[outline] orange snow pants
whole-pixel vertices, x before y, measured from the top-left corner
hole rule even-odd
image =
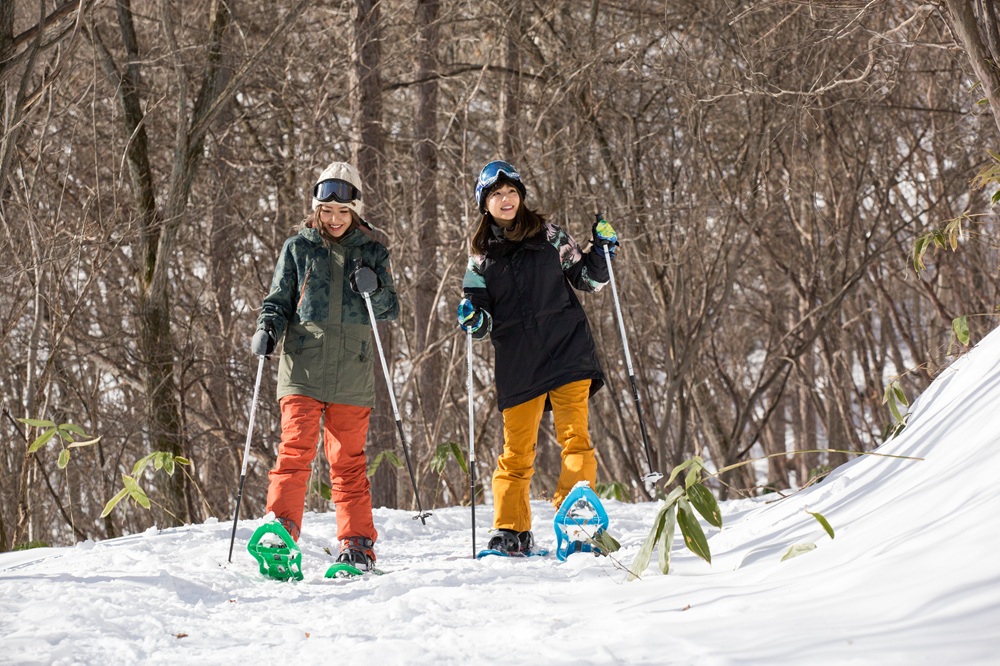
[[[275,467],[270,471],[266,511],[273,511],[277,519],[293,524],[289,531],[298,540],[311,465],[316,455],[321,419],[323,424],[323,438],[325,454],[330,466],[331,496],[336,508],[338,540],[352,536],[362,536],[376,541],[377,533],[373,524],[370,484],[366,474],[367,466],[364,450],[371,408],[321,402],[302,395],[288,395],[280,400],[282,433]]]
[[[494,506],[494,528],[524,531],[531,529],[530,485],[538,438],[538,432],[547,397],[551,404],[556,438],[561,447],[561,470],[553,501],[557,508],[577,482],[587,479],[593,488],[596,478],[597,463],[589,434],[589,397],[590,379],[568,384],[503,411],[504,433],[504,449],[498,460],[492,483]]]

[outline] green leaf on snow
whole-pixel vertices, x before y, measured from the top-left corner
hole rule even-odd
[[[676,525],[676,507],[672,510],[667,512],[664,523],[663,528],[660,533],[657,545],[659,552],[658,562],[660,571],[665,575],[669,573],[670,561],[674,538]]]
[[[709,489],[699,482],[687,489],[688,498],[691,504],[706,521],[713,526],[721,529],[722,525],[722,520],[720,508],[716,500]]]
[[[673,509],[673,504],[665,504],[659,511],[654,519],[652,528],[636,555],[629,570],[626,580],[629,581],[636,579],[643,573],[648,566],[652,553],[654,547],[664,526],[665,517],[668,511]]]
[[[796,544],[790,547],[780,561],[784,561],[815,549],[816,545],[812,543],[807,543],[803,544]]]
[[[593,543],[600,551],[606,555],[621,550],[621,544],[605,530],[601,530],[591,539]]]
[[[813,512],[807,511],[815,520],[817,520],[827,533],[831,539],[835,538],[835,534],[832,527],[825,517],[821,514],[817,512]]]
[[[686,546],[690,550],[710,564],[712,559],[705,535],[688,501],[682,498],[678,502],[677,520]]]

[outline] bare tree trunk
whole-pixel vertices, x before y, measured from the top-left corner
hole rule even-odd
[[[441,281],[438,259],[440,239],[437,184],[439,135],[438,126],[438,51],[440,43],[439,0],[418,0],[416,10],[417,40],[418,44],[416,80],[421,82],[418,87],[414,135],[414,159],[416,164],[414,190],[417,215],[419,260],[415,266],[416,274],[414,303],[414,354],[420,360],[414,394],[421,407],[423,442],[414,442],[414,457],[420,459],[433,453],[439,428],[438,419],[442,409],[442,375],[445,358],[429,349],[429,342],[436,339],[438,329],[436,311]]]
[[[793,429],[797,436],[797,448],[803,451],[812,451],[818,448],[818,437],[816,421],[816,408],[811,394],[816,382],[814,353],[810,351],[802,355],[798,362],[800,373],[800,381],[795,392],[795,412],[793,420]],[[795,464],[797,475],[796,482],[800,486],[808,482],[811,470],[818,459],[816,453],[801,453],[795,456]],[[808,303],[799,300],[797,316],[801,317],[808,309]]]
[[[140,237],[133,251],[138,262],[136,280],[138,308],[136,314],[143,386],[146,397],[145,414],[150,451],[167,451],[176,455],[183,455],[179,408],[173,369],[173,345],[170,331],[169,288],[166,272],[173,253],[175,234],[168,231],[180,223],[179,217],[165,218],[158,213],[141,95],[140,69],[141,55],[129,0],[117,4],[118,20],[126,60],[123,71],[119,72],[110,52],[103,48],[103,64],[113,86],[117,88],[119,101],[123,112],[123,131],[128,143],[127,160],[131,179],[134,209],[141,225]],[[162,503],[175,522],[185,522],[183,475],[177,474],[175,482],[169,485]],[[103,47],[95,30],[95,44]],[[183,150],[177,145],[175,154]]]
[[[225,3],[214,4],[211,9],[209,41],[206,45],[207,59],[197,95],[192,95],[194,84],[180,59],[173,62],[178,85],[177,106],[177,126],[170,177],[162,210],[157,205],[141,94],[140,67],[142,60],[130,2],[123,0],[117,4],[118,23],[125,52],[125,65],[121,72],[96,30],[91,34],[103,67],[118,95],[123,114],[123,129],[128,142],[127,159],[132,185],[134,207],[142,230],[133,254],[139,263],[136,279],[138,295],[137,323],[146,405],[149,445],[152,450],[166,451],[176,456],[188,455],[182,424],[174,368],[174,347],[172,342],[168,272],[173,259],[192,186],[202,158],[205,135],[223,108],[223,102],[232,95],[234,83],[222,61],[222,43],[232,19]],[[164,507],[176,522],[184,522],[191,516],[192,502],[184,473],[175,473],[168,482]],[[160,16],[172,58],[181,58],[181,49],[176,40],[173,9],[164,3]]]
[[[233,340],[241,340],[242,336],[234,334],[234,264],[239,240],[244,232],[237,218],[232,215],[236,203],[231,193],[236,191],[235,182],[240,176],[234,166],[237,161],[236,149],[231,145],[232,135],[227,133],[216,142],[216,153],[212,158],[213,177],[217,194],[212,206],[209,227],[209,276],[215,308],[217,330],[205,331],[211,357],[208,363],[214,370],[209,376],[203,401],[212,405],[211,409],[220,430],[235,420],[230,406],[235,403],[233,394],[234,388],[225,369],[226,361],[233,356]],[[208,499],[207,511],[212,515],[213,508],[227,506],[229,489],[219,483],[222,470],[226,469],[227,461],[223,455],[204,455],[198,470],[198,479]],[[226,52],[220,72],[219,84],[224,87],[232,76],[232,56]],[[220,126],[229,127],[234,119],[234,105],[227,105],[219,118]],[[227,442],[219,441],[215,444],[220,451],[226,448]]]
[[[509,13],[504,33],[504,44],[505,48],[504,59],[505,71],[500,89],[501,96],[500,101],[501,115],[498,130],[502,158],[516,163],[521,159],[521,143],[519,139],[518,120],[522,95],[520,87],[521,56],[519,42],[521,38],[521,24],[524,14],[521,0],[514,0],[506,5]]]
[[[32,106],[42,97],[41,92],[60,76],[63,63],[74,51],[80,21],[93,3],[83,0],[64,3],[46,16],[46,3],[38,2],[38,23],[16,36],[13,31],[17,0],[6,0],[0,4],[0,121],[0,200],[4,195],[9,182],[7,177],[13,161],[16,147],[23,132],[22,121]],[[58,58],[45,64],[45,75],[35,82],[36,67],[43,52],[58,47],[63,48],[66,41],[70,42]]]
[[[979,80],[983,94],[988,102],[996,125],[1000,129],[1000,47],[1000,13],[994,0],[945,0],[949,23],[955,35],[968,57],[974,73]]]
[[[33,289],[31,313],[31,333],[28,340],[22,405],[25,418],[43,418],[43,414],[37,412],[36,400],[39,389],[37,385],[41,373],[38,369],[39,353],[42,337],[43,322],[45,318],[44,307],[43,290],[46,279],[45,260],[38,235],[39,231],[32,220],[28,222],[27,229],[31,242],[31,265],[28,269]],[[25,439],[18,489],[18,498],[16,520],[11,543],[12,548],[21,542],[33,540],[31,480],[36,454],[29,454],[27,450],[31,437]]]
[[[384,203],[383,173],[384,135],[382,124],[381,57],[380,43],[381,33],[379,0],[355,0],[352,102],[352,115],[356,122],[352,137],[353,149],[365,191],[366,216],[378,225],[381,219],[380,208]],[[398,451],[396,443],[398,439],[387,386],[383,378],[376,376],[376,407],[372,414],[369,433],[369,457],[373,458],[385,450]],[[397,507],[397,472],[389,465],[381,465],[372,480],[372,506]],[[383,326],[379,330],[382,346],[388,363],[393,357],[391,326]],[[376,375],[383,374],[378,364],[375,369]]]
[[[57,78],[62,68],[62,58],[47,63],[46,72],[37,89],[32,89],[36,68],[43,50],[61,44],[65,38],[77,34],[68,32],[60,25],[90,7],[88,2],[67,3],[47,17],[45,3],[38,3],[38,23],[18,36],[14,34],[16,0],[0,2],[0,202],[5,201],[10,183],[9,175],[22,137],[26,134],[23,122],[31,107],[41,96],[41,90]],[[30,270],[33,275],[32,319],[28,350],[22,406],[26,417],[40,418],[35,405],[38,376],[38,352],[44,315],[43,282],[45,274],[42,252],[33,222],[27,221],[31,240],[33,264]],[[16,513],[10,539],[10,548],[25,540],[32,540],[30,480],[35,456],[27,453],[28,439],[24,444],[17,486]],[[0,551],[6,547],[6,535],[0,518]],[[65,51],[67,57],[72,51],[72,42]]]
[[[0,118],[4,121],[0,128],[0,201],[4,198],[8,183],[7,173],[17,144],[17,133],[13,130],[19,119],[15,110],[19,107],[17,94],[12,95],[7,84],[8,80],[13,78],[10,72],[10,63],[13,53],[13,29],[15,1],[10,0],[0,3]],[[22,80],[22,88],[29,77],[25,76]],[[9,116],[12,122],[6,122]]]
[[[776,398],[781,404],[767,425],[762,433],[761,442],[764,454],[768,456],[775,455],[766,459],[767,469],[767,477],[766,481],[768,489],[779,490],[789,488],[787,458],[781,454],[787,451],[787,405],[789,401],[786,395]]]

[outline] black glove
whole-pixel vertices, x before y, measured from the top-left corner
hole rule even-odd
[[[349,278],[350,286],[355,293],[364,294],[373,294],[379,287],[379,281],[377,275],[372,269],[362,265],[360,260],[355,260],[355,270],[350,274]]]
[[[273,325],[270,321],[266,321],[261,328],[257,330],[252,340],[251,347],[252,353],[258,356],[269,356],[274,350],[276,342],[276,338]]]

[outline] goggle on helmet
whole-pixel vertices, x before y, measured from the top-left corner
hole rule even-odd
[[[475,192],[476,201],[481,213],[486,213],[485,201],[487,193],[501,177],[510,182],[520,193],[522,200],[526,194],[526,189],[517,171],[510,163],[500,160],[496,160],[485,165],[481,171],[477,180]]]

